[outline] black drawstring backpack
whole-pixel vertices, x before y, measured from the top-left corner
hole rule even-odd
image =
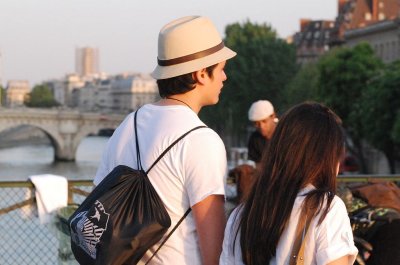
[[[192,131],[207,126],[198,126],[188,131],[172,143],[156,160],[146,172],[141,164],[137,128],[136,124],[137,110],[134,119],[137,160],[138,169],[133,169],[127,166],[121,165],[114,168],[88,196],[68,220],[71,237],[71,248],[76,259],[80,264],[91,265],[126,265],[136,264],[150,247],[160,241],[171,225],[171,219],[161,199],[149,180],[147,174],[166,153],[179,141]],[[189,208],[146,263],[151,260],[192,209]]]

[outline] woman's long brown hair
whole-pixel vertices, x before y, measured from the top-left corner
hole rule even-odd
[[[335,113],[325,106],[318,103],[307,102],[298,105],[286,112],[280,120],[269,145],[264,153],[260,175],[251,190],[242,210],[241,215],[237,216],[239,223],[238,230],[234,233],[240,233],[240,243],[242,252],[243,262],[248,265],[261,264],[268,264],[271,258],[275,256],[278,243],[281,236],[288,223],[295,200],[300,190],[310,183],[317,188],[306,195],[305,204],[311,207],[316,207],[315,216],[321,212],[320,224],[325,217],[335,194],[336,186],[337,165],[344,150],[344,138],[340,119]]]

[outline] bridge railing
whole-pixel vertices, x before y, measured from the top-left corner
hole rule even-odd
[[[37,265],[70,264],[77,264],[72,257],[69,247],[69,238],[61,230],[56,227],[60,225],[55,217],[53,223],[46,225],[40,224],[37,212],[34,185],[29,181],[2,181],[0,187],[0,264],[28,264]],[[68,203],[72,205],[81,203],[91,190],[93,185],[91,180],[71,180],[68,184]]]
[[[353,183],[362,182],[369,182],[375,180],[385,181],[389,181],[400,182],[400,175],[395,175],[389,174],[383,175],[385,174],[346,174],[342,175],[338,175],[338,181],[341,182]]]
[[[54,224],[48,225],[41,225],[35,214],[36,207],[34,187],[30,181],[0,181],[0,264],[29,264],[33,265],[60,264],[77,264],[72,257],[70,249],[65,249],[69,241],[69,237],[62,233],[61,229]],[[93,188],[92,180],[70,180],[68,185],[69,195],[68,204],[73,205],[80,204]],[[390,181],[400,182],[400,175],[339,175],[338,180],[345,183],[366,182],[375,179]]]

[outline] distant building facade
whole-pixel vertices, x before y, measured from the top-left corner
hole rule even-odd
[[[3,76],[2,75],[2,54],[0,49],[0,88],[4,87],[3,86],[2,79]],[[2,105],[1,102],[2,104],[2,99],[0,99],[0,105]]]
[[[333,37],[332,45],[339,45],[347,41],[345,37],[345,32],[356,29],[364,28],[381,21],[390,20],[397,18],[399,14],[399,2],[394,0],[338,0],[338,15],[335,22],[335,27],[332,33]]]
[[[109,76],[105,73],[99,72],[98,64],[99,60],[98,49],[89,47],[76,48],[76,73],[68,74],[63,79],[54,79],[43,82],[43,84],[47,85],[53,93],[54,98],[61,106],[77,108],[83,111],[91,111],[109,113],[126,113],[136,109],[140,106],[155,101],[159,98],[158,88],[155,80],[149,74],[135,73],[125,73],[113,76]]]
[[[74,89],[72,93],[73,103],[74,101],[73,107],[77,107],[82,110],[90,111],[92,110],[96,110],[96,102],[97,102],[96,98],[97,94],[97,84],[94,82],[87,82],[83,87]]]
[[[75,49],[75,62],[76,64],[75,69],[77,74],[83,77],[95,75],[99,73],[99,52],[97,48],[89,47],[80,47]]]
[[[105,110],[108,111],[112,111],[114,108],[113,104],[112,91],[112,85],[114,78],[115,77],[110,77],[110,78],[103,80],[98,84],[97,89],[96,106],[97,105],[99,109]]]
[[[122,112],[129,112],[136,109],[142,105],[148,103],[156,101],[159,97],[158,88],[156,82],[150,75],[144,74],[133,74],[135,75],[121,76],[117,76],[115,80],[114,79],[112,83],[111,90],[113,101],[113,106],[115,110]]]
[[[91,81],[88,81],[81,87],[73,89],[70,96],[71,100],[71,104],[70,107],[75,107],[85,111],[100,111],[106,113],[114,112],[115,113],[127,113],[138,108],[139,106],[156,101],[159,97],[156,81],[149,74],[120,74],[122,75],[111,76],[105,79],[95,79]]]
[[[65,92],[65,98],[64,105],[71,107],[76,107],[76,100],[74,100],[72,91],[73,92],[76,88],[77,89],[81,88],[85,86],[85,82],[83,78],[80,76],[76,74],[68,74],[65,79],[65,84],[64,88]]]
[[[296,47],[296,54],[297,62],[301,64],[317,61],[316,60],[329,49],[329,45],[331,38],[331,32],[334,26],[334,21],[328,20],[314,20],[302,19],[300,23],[300,32],[296,33],[293,38],[293,42]]]
[[[62,105],[66,105],[67,92],[65,86],[66,88],[66,81],[63,79],[51,79],[53,80],[48,80],[43,82],[44,86],[45,85],[51,90],[55,101]]]
[[[334,21],[322,20],[317,20],[313,21],[304,19],[300,20],[300,31],[294,35],[294,42],[297,52],[297,59],[299,63],[304,63],[317,60],[321,55],[333,47],[338,46],[345,46],[352,47],[363,41],[369,43],[374,49],[377,55],[385,62],[390,62],[400,58],[399,20],[400,8],[400,2],[393,0],[338,0],[338,15]]]
[[[386,63],[391,62],[400,58],[399,18],[400,6],[400,2],[392,0],[371,0],[367,1],[363,0],[339,0],[339,14],[336,20],[335,29],[333,32],[334,38],[332,45],[343,45],[349,47],[353,47],[362,42],[368,42],[374,50],[376,55]]]
[[[397,18],[393,20],[386,20],[373,24],[367,26],[363,28],[355,29],[344,32],[346,33],[344,35],[346,42],[345,46],[352,47],[356,45],[361,42],[368,42],[374,50],[376,55],[385,63],[389,63],[400,59],[400,22]]]
[[[7,83],[6,92],[6,105],[9,107],[16,107],[23,106],[26,98],[30,92],[30,89],[29,82],[25,80],[12,80]]]

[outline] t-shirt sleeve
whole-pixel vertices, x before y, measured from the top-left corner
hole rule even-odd
[[[101,162],[96,172],[96,174],[93,181],[94,185],[96,185],[97,186],[105,177],[108,173],[109,171],[110,173],[109,169],[107,161],[108,161],[108,157],[109,151],[107,151],[109,148],[109,140],[104,151],[103,152]]]
[[[349,218],[346,209],[345,205],[339,197],[335,196],[335,197],[331,204],[331,208],[321,225],[317,227],[316,236],[316,264],[326,264],[344,256],[349,255],[351,256],[349,264],[353,264],[358,251],[354,244],[353,236]]]
[[[130,160],[132,159],[133,141],[134,134],[133,133],[133,114],[127,116],[121,124],[117,128],[109,139],[103,152],[101,161],[97,170],[93,183],[97,185],[110,173],[112,169],[118,165],[122,164],[126,165],[130,165]]]
[[[185,139],[185,154],[183,164],[185,173],[184,174],[184,184],[188,193],[189,201],[191,207],[204,199],[210,195],[224,195],[225,193],[224,185],[227,172],[227,166],[226,151],[223,143],[219,136],[215,132],[207,128],[198,130]]]

